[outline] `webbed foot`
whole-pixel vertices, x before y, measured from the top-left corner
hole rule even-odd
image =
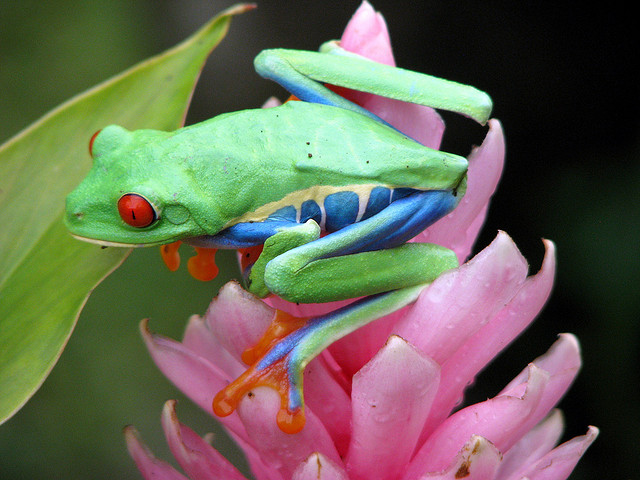
[[[210,281],[217,277],[219,270],[215,262],[215,255],[218,249],[199,247],[194,247],[196,255],[188,260],[188,270],[192,277],[202,281]],[[180,262],[180,256],[178,250],[182,242],[178,241],[164,245],[160,247],[162,257],[165,264],[171,271],[175,271],[179,268]]]
[[[277,423],[280,429],[287,433],[296,433],[304,427],[305,421],[303,389],[303,372],[307,364],[316,356],[336,340],[353,331],[416,300],[425,285],[396,290],[363,298],[343,307],[318,317],[300,318],[278,310],[274,320],[259,342],[253,347],[246,349],[242,356],[243,361],[252,365],[247,371],[217,394],[213,401],[213,412],[219,416],[227,416],[237,408],[244,395],[250,393],[255,387],[268,386],[279,392],[281,400],[281,406],[277,416]]]
[[[304,405],[302,393],[302,374],[306,363],[301,356],[299,347],[301,339],[305,336],[304,327],[309,324],[309,319],[295,317],[278,309],[272,324],[256,345],[245,350],[242,355],[242,360],[252,366],[239,377],[218,393],[213,400],[213,412],[219,416],[227,416],[235,410],[245,394],[250,394],[255,387],[266,386],[273,388],[280,394],[281,406],[276,419],[278,426],[283,432],[292,434],[300,431],[305,423]]]

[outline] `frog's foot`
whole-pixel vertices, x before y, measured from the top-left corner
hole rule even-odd
[[[190,258],[187,265],[189,273],[195,278],[202,281],[209,281],[214,279],[218,274],[219,270],[215,262],[215,255],[218,249],[198,247],[193,247],[196,251],[196,256]]]
[[[202,281],[209,281],[214,279],[218,274],[219,270],[215,262],[215,255],[218,249],[199,247],[194,247],[196,252],[196,256],[190,258],[187,265],[189,273],[195,278]],[[180,262],[180,256],[178,250],[182,242],[177,241],[172,243],[160,246],[161,255],[166,265],[171,271],[175,271],[179,268]]]
[[[297,433],[303,428],[305,421],[302,387],[302,373],[306,364],[296,348],[305,335],[303,331],[309,320],[304,318],[298,318],[278,310],[270,327],[257,344],[243,352],[242,359],[246,364],[254,364],[238,378],[218,393],[213,400],[213,412],[219,416],[227,416],[234,411],[245,394],[250,394],[251,390],[260,386],[267,386],[273,388],[280,394],[281,406],[276,418],[279,428],[286,433]]]
[[[179,268],[180,262],[180,256],[178,250],[182,242],[181,241],[178,241],[163,245],[160,248],[161,255],[164,262],[167,267],[170,271],[175,271]]]
[[[422,284],[366,297],[326,314],[308,319],[295,317],[282,311],[277,311],[272,323],[257,345],[246,350],[242,356],[243,361],[253,364],[247,371],[217,394],[213,401],[213,412],[219,416],[227,416],[236,409],[244,395],[259,386],[270,386],[280,393],[281,406],[277,416],[277,423],[280,429],[287,433],[295,433],[301,430],[305,423],[304,404],[302,386],[303,372],[306,365],[332,343],[368,323],[391,313],[415,301],[427,284]]]

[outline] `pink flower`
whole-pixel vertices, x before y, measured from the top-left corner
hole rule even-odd
[[[297,434],[282,433],[274,420],[281,404],[277,391],[258,386],[242,400],[236,412],[219,420],[244,451],[256,479],[360,479],[401,480],[436,479],[565,479],[598,433],[592,426],[586,434],[556,447],[564,426],[561,414],[553,409],[574,379],[581,365],[578,341],[570,334],[562,334],[547,353],[532,362],[494,398],[459,409],[465,387],[474,381],[474,377],[534,319],[550,294],[555,268],[554,245],[545,240],[546,253],[540,272],[528,277],[528,265],[509,236],[501,231],[493,242],[470,261],[444,274],[425,289],[415,303],[346,336],[313,360],[304,373],[307,425]],[[275,298],[263,303],[232,282],[223,287],[204,317],[192,316],[181,343],[149,332],[144,321],[141,332],[155,362],[173,383],[208,412],[214,395],[247,368],[240,359],[243,351],[256,343],[275,316],[275,307],[302,316],[315,315],[335,308],[335,304],[296,306]],[[441,244],[454,250],[462,262],[468,257],[500,175],[504,157],[504,141],[500,123],[492,119],[485,142],[471,153],[467,194],[457,209],[415,239]],[[194,479],[240,479],[245,478],[219,453],[176,418],[174,401],[166,402],[161,421],[172,452],[187,476]],[[358,102],[427,145],[437,148],[443,131],[442,121],[433,110],[358,93]],[[343,47],[381,62],[394,63],[384,19],[365,1],[350,22],[340,43]],[[145,479],[182,479],[187,478],[146,450],[132,426],[125,430],[129,449]]]

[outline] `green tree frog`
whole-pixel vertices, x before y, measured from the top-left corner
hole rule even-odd
[[[67,197],[66,222],[71,233],[79,239],[109,246],[193,245],[200,250],[263,248],[242,266],[248,290],[262,298],[272,293],[292,302],[313,303],[366,297],[328,315],[300,321],[280,316],[285,333],[268,332],[259,346],[246,356],[252,368],[216,396],[213,410],[220,415],[230,414],[244,392],[261,383],[278,386],[284,402],[277,422],[284,431],[296,432],[304,425],[302,373],[307,363],[330,343],[372,320],[412,302],[424,286],[459,263],[452,251],[436,244],[405,243],[457,206],[466,189],[467,160],[463,157],[425,147],[361,107],[325,87],[325,83],[464,114],[484,124],[491,111],[491,98],[475,88],[374,62],[344,51],[330,42],[318,52],[267,49],[255,58],[256,72],[281,84],[301,101],[290,101],[279,107],[232,112],[171,132],[148,130],[129,131],[116,125],[103,128],[90,142],[93,166],[86,179]]]

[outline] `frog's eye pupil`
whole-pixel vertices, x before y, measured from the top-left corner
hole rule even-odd
[[[118,209],[120,216],[124,222],[133,227],[142,228],[146,227],[154,223],[157,218],[156,210],[151,204],[150,202],[140,195],[131,193],[122,196],[118,202]]]
[[[95,132],[90,139],[89,144],[89,152],[92,158],[93,156],[93,145],[96,138],[101,131],[102,130],[99,130]]]

